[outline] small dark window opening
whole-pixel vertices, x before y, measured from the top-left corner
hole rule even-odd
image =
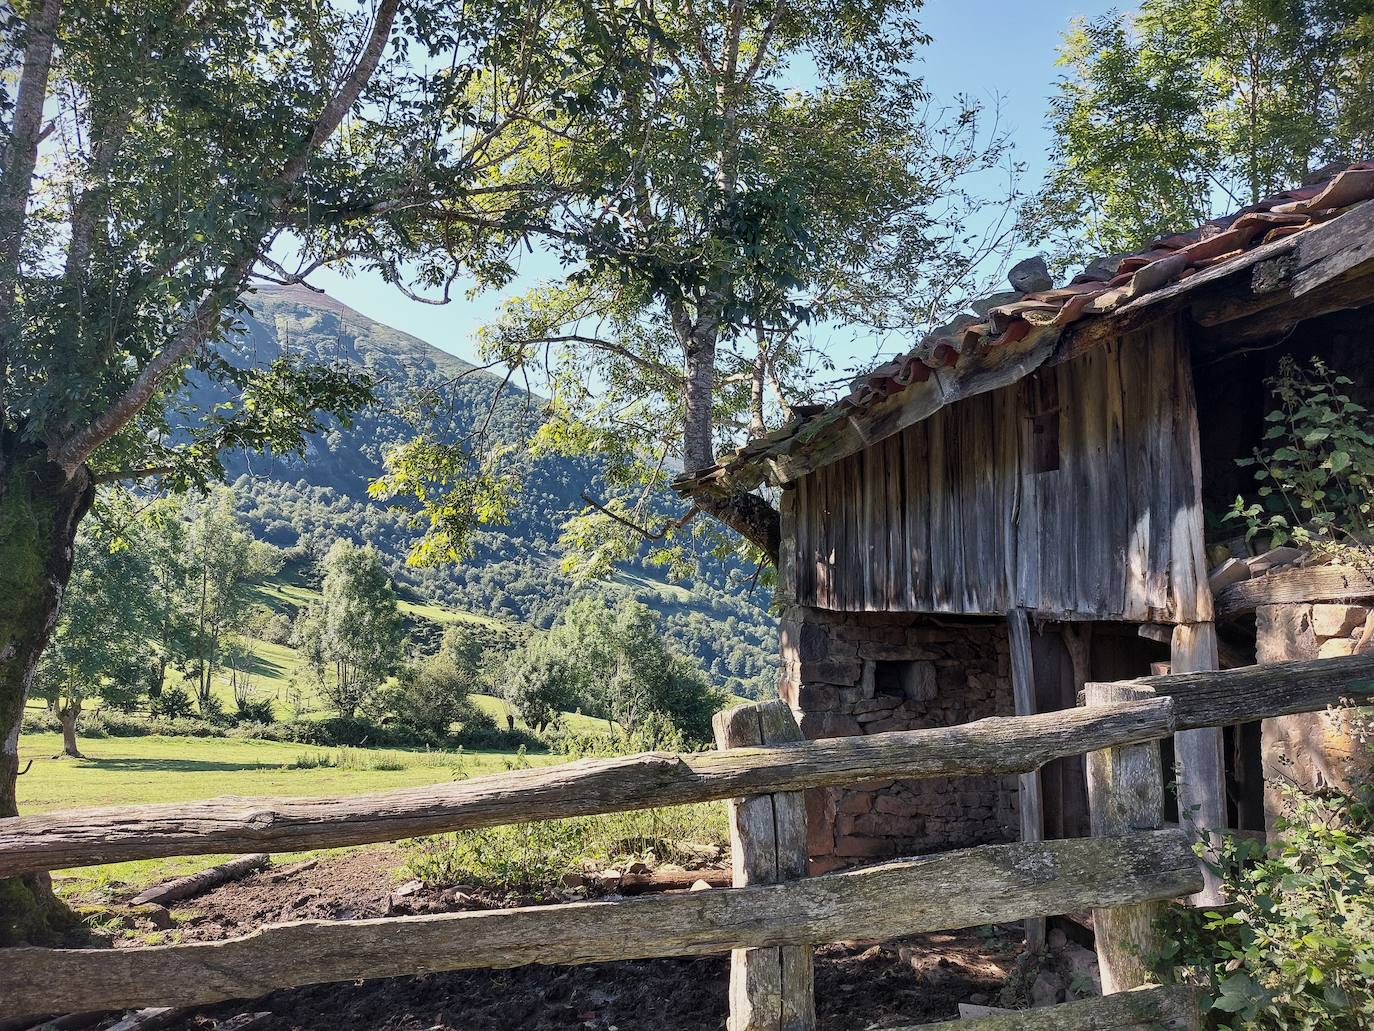
[[[1060,469],[1059,411],[1052,411],[1031,417],[1031,432],[1032,470],[1036,473],[1052,472]]]
[[[1029,464],[1033,473],[1042,473],[1055,471],[1060,468],[1060,424],[1061,408],[1058,397],[1057,380],[1054,375],[1034,378],[1030,386],[1029,443]]]
[[[905,697],[905,681],[910,674],[906,671],[912,664],[904,661],[889,661],[879,660],[874,663],[874,690],[876,695],[882,696]]]
[[[899,698],[914,702],[923,702],[933,700],[938,694],[935,666],[929,661],[905,660],[878,660],[873,663],[873,686],[875,695]]]

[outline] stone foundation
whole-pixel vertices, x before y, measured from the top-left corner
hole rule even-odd
[[[1003,621],[957,621],[894,613],[843,613],[796,607],[786,613],[781,625],[782,667],[780,694],[792,707],[806,737],[812,739],[956,725],[989,716],[1013,714],[1008,636]],[[1017,840],[1016,777],[970,777],[888,782],[806,792],[812,874],[879,858]]]
[[[1361,724],[1368,725],[1369,713],[1345,709],[1267,719],[1262,722],[1262,760],[1265,783],[1265,820],[1267,832],[1273,834],[1275,820],[1283,811],[1283,784],[1290,782],[1308,793],[1332,787],[1348,790],[1371,777],[1369,742],[1363,740]],[[1257,663],[1345,656],[1374,649],[1374,605],[1287,603],[1261,606],[1256,611]]]

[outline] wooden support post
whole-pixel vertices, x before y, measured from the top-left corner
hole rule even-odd
[[[1163,771],[1158,742],[1152,741],[1087,753],[1086,764],[1092,833],[1097,837],[1116,837],[1163,827]],[[1167,903],[1147,902],[1093,911],[1094,934],[1104,995],[1131,990],[1154,980],[1148,964],[1164,945],[1157,923]],[[1085,702],[1090,707],[1148,697],[1150,691],[1127,684],[1091,683],[1085,685]]]
[[[732,950],[729,997],[730,1011],[728,1031],[814,1031],[816,1025],[814,993],[813,949],[807,945]],[[794,791],[752,796],[729,801],[734,886],[778,883],[806,877],[808,857],[805,808],[802,793]],[[741,706],[717,714],[714,721],[715,739],[720,749],[801,741],[803,736],[789,707],[779,699],[761,704]]]
[[[1198,840],[1207,839],[1210,859],[1214,859],[1222,830],[1227,827],[1224,739],[1222,727],[1178,731],[1174,736],[1177,765],[1178,804],[1181,825]],[[1219,668],[1217,639],[1214,623],[1180,624],[1173,629],[1171,645],[1171,670],[1173,674],[1214,671]],[[1204,863],[1204,889],[1190,900],[1197,906],[1214,906],[1225,902],[1218,876]]]
[[[1036,710],[1035,690],[1028,617],[1024,609],[1016,608],[1008,613],[1013,694],[1016,715],[1033,715]],[[1043,803],[1040,771],[1038,769],[1019,775],[1019,803],[1021,840],[1025,842],[1043,841]],[[1046,939],[1046,920],[1042,916],[1025,920],[1025,934],[1027,950],[1041,949]]]

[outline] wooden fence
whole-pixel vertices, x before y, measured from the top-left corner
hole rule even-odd
[[[581,963],[732,951],[731,1031],[804,1031],[815,1026],[810,947],[835,940],[890,937],[1092,909],[1096,912],[1105,997],[1016,1019],[990,1018],[986,1028],[1198,1026],[1192,993],[1169,989],[1114,996],[1149,980],[1141,965],[1159,908],[1203,884],[1198,863],[1184,832],[1162,829],[1162,778],[1157,741],[1177,731],[1368,702],[1374,691],[1374,657],[1356,656],[1087,686],[1084,708],[1036,716],[999,717],[955,727],[806,742],[782,702],[743,707],[717,717],[718,752],[603,758],[419,788],[343,798],[299,799],[225,798],[196,803],[77,810],[0,820],[0,876],[119,860],[202,853],[282,851],[372,842],[459,829],[730,798],[736,887],[676,895],[432,916],[269,925],[246,937],[217,942],[113,950],[18,948],[0,951],[0,1016],[209,1003],[314,983],[532,963]],[[1088,753],[1094,838],[982,846],[805,879],[803,789],[888,779],[1027,772],[1058,756]]]

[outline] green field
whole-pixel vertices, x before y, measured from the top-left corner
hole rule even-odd
[[[28,734],[19,741],[24,763],[33,758],[33,767],[17,782],[21,813],[122,804],[188,801],[220,796],[295,796],[344,795],[435,783],[506,770],[517,758],[511,753],[465,751],[461,754],[397,749],[338,749],[254,740],[152,736],[131,738],[84,739],[81,746],[88,759],[52,758],[62,750],[59,734]],[[187,873],[224,861],[224,856],[209,855],[120,863],[60,872],[57,883],[64,892],[88,892],[93,888],[125,888]],[[562,757],[535,754],[519,761],[540,766],[559,761]],[[289,862],[294,856],[277,856],[277,862]]]

